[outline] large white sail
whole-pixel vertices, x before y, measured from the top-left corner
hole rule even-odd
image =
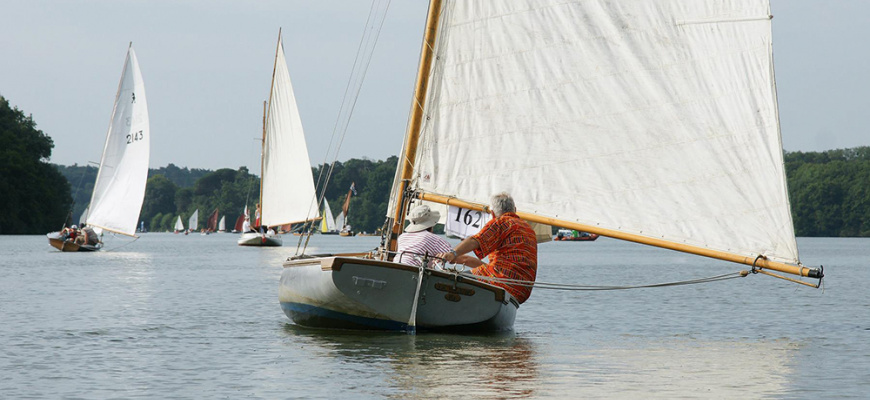
[[[183,224],[180,216],[178,216],[176,222],[174,226],[174,230],[177,231],[182,231],[184,230],[184,226]]]
[[[218,231],[222,231],[220,232],[226,231],[225,220],[225,216],[221,216],[221,218],[218,224]]]
[[[196,209],[189,219],[188,224],[188,228],[194,231],[198,229],[198,209]]]
[[[136,56],[131,44],[128,51],[113,109],[104,149],[87,216],[87,224],[110,231],[132,236],[134,235],[144,197],[149,163],[150,147],[150,130],[145,88]]]
[[[301,120],[298,110],[284,54],[282,42],[279,36],[274,71],[273,82],[267,115],[263,153],[262,192],[262,223],[269,226],[280,225],[314,219],[319,212],[316,205],[313,178]]]
[[[796,263],[798,256],[785,181],[772,58],[770,8],[767,0],[686,0],[622,1],[592,0],[483,2],[471,0],[446,1],[441,21],[415,172],[417,189],[485,204],[493,193],[507,191],[513,195],[520,211],[603,228],[752,257],[763,255],[777,261]]]

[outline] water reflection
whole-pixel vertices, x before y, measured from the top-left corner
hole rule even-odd
[[[789,378],[794,375],[794,355],[800,351],[800,345],[788,340],[758,341],[701,341],[681,337],[666,341],[649,341],[635,337],[612,338],[596,343],[573,343],[569,334],[552,337],[521,337],[514,333],[494,336],[470,336],[431,334],[413,335],[309,330],[287,323],[283,328],[293,346],[302,345],[304,358],[318,359],[324,369],[354,370],[352,381],[341,381],[344,390],[360,387],[378,388],[371,392],[391,398],[527,398],[536,397],[575,398],[664,398],[693,397],[736,398],[774,398],[784,396],[794,384]]]
[[[357,367],[368,372],[373,366],[379,373],[361,379],[379,380],[390,389],[377,391],[391,398],[454,398],[463,397],[484,398],[523,398],[536,396],[539,377],[539,361],[537,357],[534,342],[511,333],[473,336],[466,335],[381,333],[325,331],[302,328],[292,324],[285,324],[284,331],[291,336],[294,343],[301,343],[310,357],[325,357],[340,365],[350,364],[353,369]]]

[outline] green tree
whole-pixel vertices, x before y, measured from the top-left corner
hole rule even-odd
[[[25,116],[23,112],[11,106],[5,97],[0,96],[0,197],[3,207],[0,211],[0,234],[36,234],[60,229],[68,218],[71,203],[70,186],[65,178],[48,162],[54,145],[51,138],[36,128],[36,124],[30,116]]]
[[[152,217],[162,214],[174,214],[176,210],[175,197],[178,187],[165,176],[157,174],[150,177],[147,181],[145,195],[141,212],[140,219],[152,221]],[[148,228],[153,231],[160,229],[159,226],[153,225]],[[159,218],[156,222],[160,222]]]
[[[177,218],[175,214],[169,213],[164,214],[160,221],[158,226],[160,231],[174,231],[174,224]]]

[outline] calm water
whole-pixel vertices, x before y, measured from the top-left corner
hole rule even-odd
[[[181,235],[148,233],[139,240],[113,251],[89,254],[61,253],[49,247],[44,236],[0,236],[0,398],[363,398],[624,398],[867,398],[870,387],[870,239],[799,239],[802,260],[809,265],[825,264],[825,290],[811,289],[761,275],[701,285],[624,291],[572,292],[537,290],[518,313],[514,333],[476,336],[315,331],[293,326],[279,309],[277,291],[281,261],[295,252],[296,237],[287,237],[284,248],[240,248],[234,234]],[[593,243],[548,243],[540,246],[539,281],[602,285],[646,284],[704,277],[745,269],[736,265],[601,238]],[[374,249],[379,239],[314,236],[308,253]],[[125,239],[107,238],[107,249],[125,245]]]

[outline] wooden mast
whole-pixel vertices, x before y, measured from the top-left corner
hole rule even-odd
[[[768,269],[800,276],[821,279],[823,275],[820,269],[812,268],[773,261],[762,257],[756,258],[674,242],[588,225],[522,212],[517,212],[518,216],[527,221],[562,227],[597,234],[614,238],[692,254],[738,263],[753,266],[759,269]],[[476,203],[471,203],[450,197],[432,194],[420,193],[417,197],[423,200],[481,211],[489,211],[487,206]]]
[[[423,119],[423,114],[428,86],[429,75],[431,71],[438,26],[441,14],[442,0],[431,0],[430,3],[418,70],[414,100],[411,110],[411,116],[408,128],[407,135],[401,160],[401,173],[397,187],[396,198],[398,202],[395,212],[388,247],[389,251],[395,251],[397,238],[403,229],[406,210],[403,195],[412,176],[414,171],[413,163],[415,158]]]

